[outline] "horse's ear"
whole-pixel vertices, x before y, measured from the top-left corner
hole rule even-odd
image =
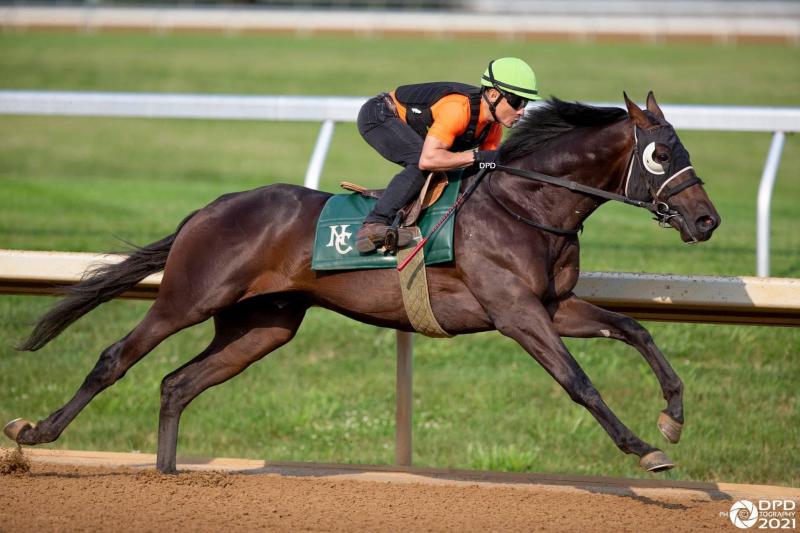
[[[663,120],[665,120],[664,114],[656,101],[653,91],[652,90],[648,92],[647,101],[647,110],[651,112],[655,116]]]
[[[644,113],[634,102],[630,100],[625,92],[623,92],[624,100],[628,110],[629,116],[637,126],[643,129],[650,129],[653,125]]]

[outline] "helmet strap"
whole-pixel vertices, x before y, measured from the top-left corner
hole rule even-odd
[[[493,87],[498,93],[499,95],[494,102],[490,102],[486,94],[487,90],[485,89],[483,92],[483,98],[486,102],[489,108],[492,117],[495,122],[500,123],[496,115],[496,107],[501,101],[505,97],[503,92],[498,85],[494,77],[492,67],[494,60],[489,62],[488,68],[489,80]]]
[[[490,101],[487,95],[487,91],[485,89],[482,93],[483,100],[487,103],[489,110],[494,122],[499,123],[499,121],[496,115],[496,105],[505,97],[501,91],[498,91],[499,95],[494,103]]]

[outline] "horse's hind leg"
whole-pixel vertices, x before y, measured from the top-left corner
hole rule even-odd
[[[103,351],[93,369],[87,376],[76,394],[62,407],[43,420],[35,424],[19,419],[11,422],[5,426],[5,435],[20,444],[33,445],[55,441],[67,426],[96,395],[123,377],[127,371],[163,340],[179,330],[204,320],[207,316],[187,312],[163,311],[165,307],[156,302],[141,322],[127,335]]]
[[[658,427],[665,438],[674,444],[679,441],[684,423],[683,400],[683,383],[655,344],[650,334],[641,324],[627,316],[603,309],[571,295],[549,310],[553,317],[553,322],[559,335],[570,337],[585,338],[607,337],[620,340],[636,348],[648,363],[659,381],[667,406],[659,416]]]
[[[179,422],[182,412],[191,401],[206,389],[224,382],[240,373],[251,364],[291,340],[301,323],[308,306],[301,302],[281,303],[277,305],[269,300],[255,297],[227,309],[215,317],[216,334],[209,346],[192,360],[164,378],[161,389],[161,407],[159,421],[157,468],[164,473],[174,473],[176,469],[176,454]]]

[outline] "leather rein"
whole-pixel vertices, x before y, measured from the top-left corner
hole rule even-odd
[[[494,169],[527,179],[564,188],[591,196],[620,202],[650,211],[661,227],[669,227],[669,219],[681,216],[679,212],[668,205],[667,200],[682,191],[694,185],[703,185],[702,180],[696,176],[673,187],[667,187],[668,183],[686,171],[694,167],[688,166],[676,172],[661,184],[657,191],[648,186],[651,197],[651,201],[636,200],[629,197],[578,183],[574,181],[541,173],[500,164],[495,164]],[[488,181],[488,187],[489,195],[511,216],[516,220],[537,228],[557,235],[568,236],[573,236],[583,231],[583,224],[575,229],[564,229],[546,225],[522,216],[515,212],[498,198],[493,192],[490,173]],[[626,190],[632,174],[634,165],[639,159],[638,141],[635,140],[628,167],[626,183]],[[659,199],[664,192],[664,199]],[[634,136],[636,140],[636,133],[634,127]]]

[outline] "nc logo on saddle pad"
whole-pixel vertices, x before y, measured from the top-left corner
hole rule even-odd
[[[350,224],[342,224],[338,226],[341,229],[337,232],[337,225],[333,225],[329,226],[330,230],[330,239],[326,247],[335,247],[338,254],[345,255],[353,249],[348,243],[348,239],[352,236],[351,232],[346,231]]]
[[[360,255],[355,247],[355,239],[356,229],[360,227],[368,213],[374,208],[376,200],[357,194],[336,194],[329,198],[317,220],[312,257],[312,270],[319,271],[396,268],[397,264],[396,255],[378,253],[367,255]],[[453,260],[453,248],[454,220],[452,216],[427,243],[424,250],[426,264],[437,264]],[[454,203],[458,193],[460,184],[455,178],[447,187],[440,200],[422,213],[419,228],[423,235],[428,235],[432,228],[443,216]]]

